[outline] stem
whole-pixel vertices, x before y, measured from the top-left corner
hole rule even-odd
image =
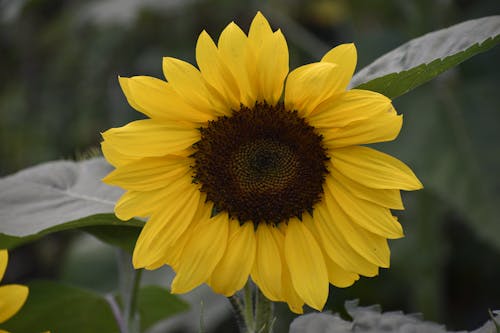
[[[142,275],[142,269],[134,270],[133,280],[133,284],[129,300],[128,309],[128,321],[129,333],[135,332],[139,332],[139,327],[134,327],[139,325],[139,314],[137,311],[137,304],[138,292],[140,287],[140,283]]]
[[[104,297],[110,306],[112,312],[119,329],[119,333],[124,333],[128,330],[127,329],[125,322],[123,319],[122,314],[120,310],[120,308],[116,301],[115,296],[111,294],[109,294]]]
[[[272,333],[272,327],[274,323],[273,308],[273,303],[266,298],[261,292],[257,287],[256,293],[255,310],[256,333]]]
[[[244,288],[244,300],[245,308],[244,312],[245,324],[246,322],[248,332],[255,332],[254,308],[253,299],[252,295],[253,287],[250,281],[248,281]]]
[[[122,313],[120,317],[120,321],[118,323],[122,333],[139,333],[140,326],[139,321],[140,319],[137,310],[137,297],[140,285],[142,270],[135,270],[131,264],[131,255],[122,250],[119,249],[118,256],[120,287],[120,292],[122,303]]]
[[[274,322],[273,309],[273,305],[260,291],[257,286],[254,286],[249,280],[244,288],[243,292],[228,298],[235,311],[237,321],[241,333],[271,333]]]
[[[497,316],[490,310],[492,309],[488,309],[488,312],[493,324],[494,324],[495,328],[497,333],[500,332],[500,322],[497,321]]]
[[[244,315],[243,305],[238,297],[239,296],[234,295],[228,298],[233,308],[238,326],[240,333],[246,333],[247,331],[247,326],[246,322],[247,322]]]

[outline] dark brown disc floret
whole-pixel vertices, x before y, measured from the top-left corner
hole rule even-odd
[[[201,184],[201,191],[207,193],[207,200],[212,201],[217,211],[226,211],[241,222],[251,221],[256,225],[263,222],[276,224],[294,217],[299,217],[321,199],[322,187],[327,171],[325,164],[328,158],[322,143],[322,137],[295,111],[286,111],[282,103],[272,106],[258,102],[253,108],[242,107],[230,117],[225,116],[209,122],[205,127],[200,128],[201,138],[194,146],[194,182]]]

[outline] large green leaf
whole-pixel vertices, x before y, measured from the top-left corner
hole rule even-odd
[[[30,290],[28,300],[19,313],[1,327],[13,332],[42,332],[48,330],[59,333],[73,333],[104,332],[108,333],[119,332],[115,317],[107,300],[100,294],[76,287],[49,281],[37,281],[29,285]],[[146,286],[141,288],[138,294],[138,310],[140,315],[141,331],[144,331],[157,322],[181,312],[188,310],[189,305],[178,297],[169,293],[166,289],[155,286]]]
[[[10,248],[24,242],[33,240],[49,233],[76,228],[84,228],[98,237],[122,248],[129,249],[133,236],[138,233],[137,227],[141,227],[143,222],[136,220],[125,222],[119,221],[113,214],[114,203],[123,192],[120,188],[105,185],[101,180],[112,168],[101,157],[77,162],[69,161],[58,161],[46,163],[23,170],[13,175],[0,179],[0,247]],[[114,232],[110,232],[109,227],[98,231],[94,226],[120,226]]]
[[[39,281],[29,285],[30,290],[28,299],[21,311],[1,327],[13,332],[41,332],[48,331],[60,333],[82,333],[95,332],[118,333],[119,331],[110,307],[106,300],[98,294],[83,289],[48,281]]]
[[[115,214],[99,214],[88,216],[84,218],[54,226],[34,234],[26,236],[14,236],[0,233],[0,248],[13,248],[25,243],[33,241],[51,233],[73,229],[78,229],[90,233],[103,241],[121,248],[129,252],[131,252],[141,228],[144,222],[135,219],[125,222],[117,219]],[[1,231],[1,223],[0,228]]]
[[[116,246],[132,254],[137,239],[142,228],[135,226],[136,222],[141,224],[142,227],[143,222],[134,220],[133,222],[129,221],[125,223],[122,221],[107,225],[95,225],[81,228],[79,229],[91,234],[102,241],[111,245]]]
[[[500,16],[493,16],[467,21],[448,28],[436,31],[410,41],[379,58],[356,74],[352,79],[351,86],[362,89],[377,91],[391,98],[395,98],[411,90],[432,79],[441,73],[477,54],[488,50],[500,42]]]

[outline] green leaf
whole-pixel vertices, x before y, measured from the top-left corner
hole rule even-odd
[[[81,228],[79,229],[91,234],[102,241],[111,245],[116,246],[132,254],[136,242],[142,229],[136,226],[128,226],[128,221],[126,226],[124,222],[120,221],[120,225],[113,224],[109,225],[105,225],[91,226]],[[142,225],[144,222],[137,221]]]
[[[406,93],[432,79],[441,73],[477,54],[488,50],[500,42],[500,16],[493,16],[467,21],[448,28],[436,31],[410,41],[381,57],[357,73],[352,79],[351,86],[362,89],[377,91],[391,98],[395,98]]]
[[[82,333],[95,332],[118,333],[119,331],[110,307],[106,300],[98,294],[83,289],[48,281],[40,281],[29,284],[30,292],[26,303],[18,314],[1,326],[11,332],[43,332],[48,330],[59,333]]]
[[[44,230],[38,233],[26,236],[14,236],[0,233],[0,248],[5,248],[10,249],[31,241],[38,239],[46,235],[56,232],[73,229],[80,229],[89,233],[103,241],[121,248],[131,253],[133,246],[142,227],[144,222],[134,219],[125,222],[120,220],[113,214],[96,214],[84,218],[69,222],[60,224]],[[4,221],[0,221],[0,229],[1,231]]]
[[[140,289],[138,299],[138,306],[140,317],[141,331],[144,331],[157,322],[171,316],[189,309],[189,305],[178,297],[172,294],[165,289],[157,286],[145,286]]]
[[[28,285],[30,290],[28,300],[19,313],[1,326],[3,328],[13,332],[42,332],[48,330],[59,333],[71,333],[104,332],[109,333],[120,332],[108,301],[102,295],[80,288],[50,281],[37,281]],[[178,297],[169,293],[166,289],[156,286],[145,286],[140,289],[138,296],[138,309],[141,320],[141,331],[144,331],[159,321],[189,309],[189,305]]]
[[[102,178],[111,171],[112,167],[102,157],[77,162],[69,161],[55,161],[28,168],[10,176],[0,179],[0,247],[11,248],[18,245],[41,237],[50,233],[64,230],[87,227],[87,231],[104,240],[128,250],[133,243],[132,236],[138,233],[137,227],[143,227],[143,222],[136,220],[124,222],[117,219],[113,212],[115,202],[124,191],[116,187],[109,186],[101,182]],[[121,227],[112,233],[108,226]],[[101,231],[95,226],[106,226]]]

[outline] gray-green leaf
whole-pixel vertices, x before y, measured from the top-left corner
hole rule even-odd
[[[113,212],[115,202],[123,192],[120,188],[109,186],[101,182],[102,178],[111,171],[112,167],[101,157],[77,162],[69,161],[55,161],[28,168],[10,176],[0,179],[0,246],[8,248],[52,232],[71,229],[95,226],[122,226],[126,234],[137,234],[137,231],[125,227],[141,227],[144,223],[135,219],[125,223],[117,219]],[[130,244],[117,238],[116,234],[90,227],[87,231],[113,244],[129,249]],[[115,244],[121,241],[122,244]]]
[[[464,22],[445,29],[432,32],[408,42],[379,58],[356,74],[351,81],[351,86],[362,89],[377,91],[391,98],[395,98],[407,92],[432,79],[441,73],[477,54],[488,50],[500,42],[500,16],[492,16]]]
[[[352,318],[352,321],[348,321],[341,318],[339,314],[321,313],[311,313],[297,317],[290,325],[290,333],[328,333],[332,332],[341,333],[373,333],[390,332],[444,333],[448,332],[444,325],[422,320],[420,315],[416,314],[405,314],[400,311],[387,312],[382,313],[379,305],[364,307],[358,306],[358,301],[346,301],[345,307],[348,313]],[[494,333],[490,329],[494,326],[492,321],[488,321],[484,326],[472,333]],[[492,320],[498,320],[498,313]]]
[[[122,193],[121,189],[103,184],[100,180],[111,171],[111,166],[100,158],[96,158],[78,162],[64,161],[49,162],[33,167],[25,169],[13,175],[0,179],[0,233],[17,236],[25,236],[35,234],[46,229],[68,222],[78,220],[91,215],[113,212],[114,204]]]

